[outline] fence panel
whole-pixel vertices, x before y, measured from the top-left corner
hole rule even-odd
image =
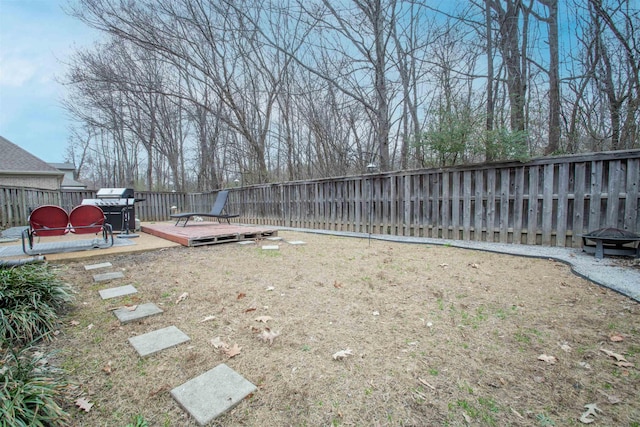
[[[238,187],[231,189],[227,207],[228,212],[241,214],[240,221],[246,223],[406,235],[485,241],[580,247],[582,233],[604,227],[614,227],[640,233],[640,149],[627,151],[537,159],[527,163],[508,162],[438,169],[429,169],[315,180]],[[57,191],[0,186],[0,228],[26,225],[30,210],[43,204],[54,204],[70,210],[86,198],[95,198],[95,191]],[[166,221],[173,212],[209,212],[218,193],[136,192],[136,217],[142,221]]]

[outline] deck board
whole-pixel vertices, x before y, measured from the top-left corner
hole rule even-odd
[[[146,224],[142,225],[141,231],[188,247],[195,246],[209,245],[247,240],[259,239],[269,237],[277,236],[277,230],[273,229],[232,224],[204,221],[202,222],[191,222],[185,227],[179,226],[175,226],[173,222],[169,223],[162,223]]]

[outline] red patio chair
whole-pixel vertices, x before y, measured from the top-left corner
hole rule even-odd
[[[31,230],[31,234],[35,236],[56,236],[63,235],[69,232],[68,226],[69,220],[67,212],[61,207],[53,205],[43,205],[32,211],[29,217],[29,226]]]
[[[112,226],[106,222],[105,214],[100,207],[93,205],[79,205],[72,209],[69,215],[70,231],[75,234],[97,234],[102,232],[102,242],[96,242],[96,247],[105,247],[112,246],[114,242],[113,237]]]
[[[43,205],[32,211],[29,217],[29,225],[22,233],[22,244],[23,252],[30,255],[38,254],[45,250],[58,252],[60,248],[48,248],[40,247],[34,250],[34,237],[57,236],[65,235],[70,232],[77,234],[102,233],[102,238],[91,241],[89,247],[85,244],[76,247],[67,245],[65,250],[74,249],[102,248],[112,246],[114,243],[111,225],[106,223],[103,211],[99,207],[90,205],[82,205],[74,208],[69,215],[63,208],[52,205]]]
[[[79,234],[93,234],[98,233],[102,230],[105,223],[105,217],[104,213],[100,207],[92,205],[79,205],[72,209],[71,213],[69,214],[70,230],[72,233]]]
[[[28,254],[32,254],[25,248],[28,241],[29,250],[33,249],[34,237],[51,236],[58,236],[67,234],[69,231],[68,227],[69,217],[66,211],[61,207],[53,205],[42,205],[31,212],[28,219],[29,225],[22,233],[22,241],[23,251]]]

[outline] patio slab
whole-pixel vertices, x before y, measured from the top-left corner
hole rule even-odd
[[[109,262],[104,262],[102,263],[97,264],[85,265],[84,267],[86,271],[104,268],[110,267],[113,265]]]
[[[264,245],[260,248],[263,250],[279,250],[279,246],[277,245]]]
[[[145,303],[137,306],[135,310],[130,310],[126,308],[120,308],[113,311],[114,314],[122,324],[124,324],[143,319],[150,316],[157,315],[163,313],[163,310],[158,307],[152,303]]]
[[[146,334],[129,338],[130,343],[141,357],[149,356],[163,350],[173,347],[190,340],[190,338],[175,326],[171,326],[169,327],[150,332]]]
[[[181,407],[191,415],[200,426],[205,425],[215,418],[229,410],[238,404],[247,396],[258,388],[225,364],[220,364],[214,368],[187,382],[171,390],[171,394]]]
[[[287,242],[291,245],[304,245],[307,243],[303,241],[289,241]]]
[[[122,286],[113,288],[111,288],[98,291],[100,295],[103,300],[132,294],[137,293],[137,289],[131,285]]]
[[[123,278],[125,277],[123,273],[124,272],[118,271],[116,272],[110,272],[106,273],[96,274],[93,277],[95,282],[107,281],[117,279]]]

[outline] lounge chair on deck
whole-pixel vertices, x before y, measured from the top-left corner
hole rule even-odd
[[[230,218],[235,218],[241,216],[238,214],[228,214],[224,213],[226,203],[229,191],[227,190],[223,190],[218,193],[212,209],[209,213],[201,213],[193,212],[173,214],[169,217],[177,219],[175,226],[179,226],[181,222],[183,222],[182,227],[186,226],[190,218],[194,216],[211,217],[218,219],[226,219],[227,223],[230,223]]]
[[[98,206],[84,205],[73,208],[71,216],[61,207],[53,205],[42,205],[31,212],[29,216],[29,227],[22,232],[22,244],[23,252],[30,255],[34,255],[39,253],[34,247],[34,237],[61,236],[71,232],[75,234],[97,234],[102,232],[102,239],[95,239],[92,247],[101,248],[113,246],[113,237],[111,224],[106,223],[103,211]]]

